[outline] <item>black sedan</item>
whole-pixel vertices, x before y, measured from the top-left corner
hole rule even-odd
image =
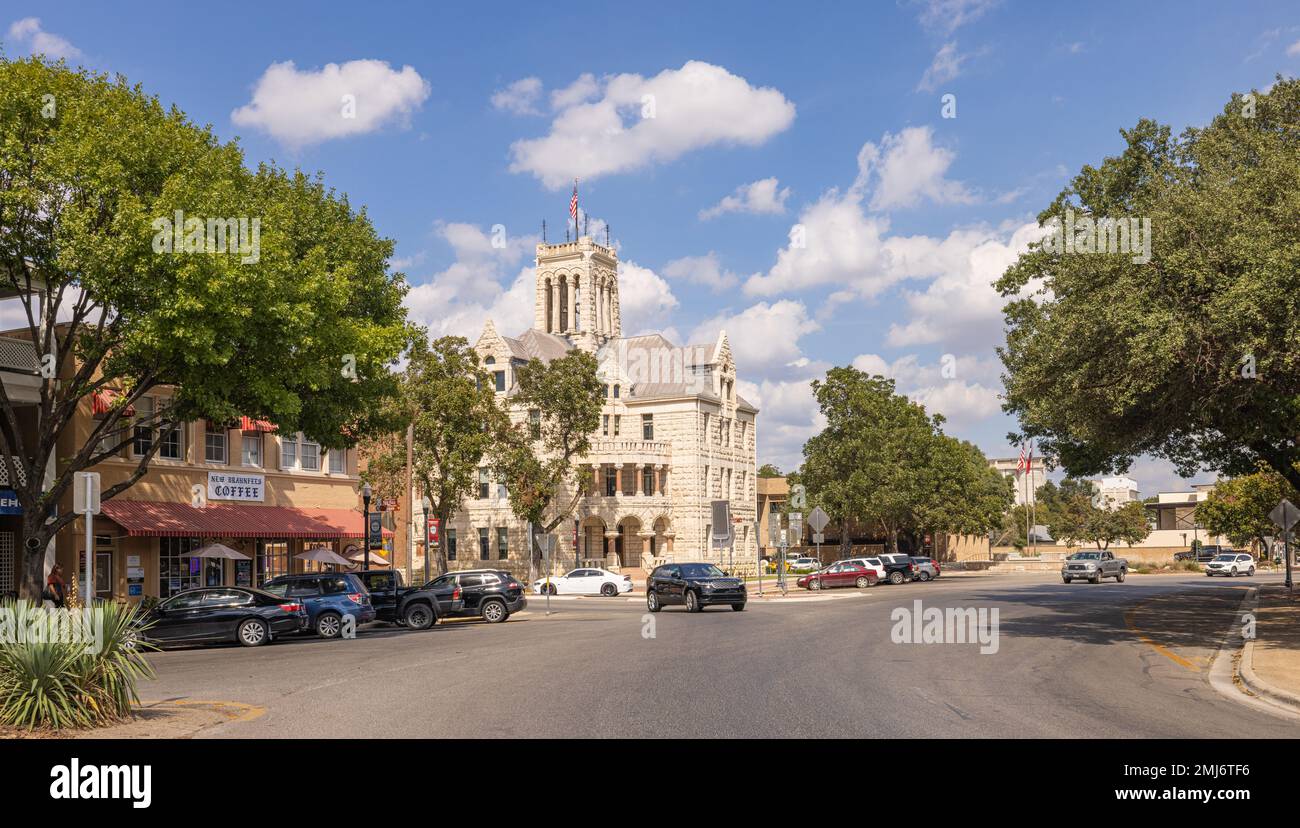
[[[161,645],[235,641],[249,647],[262,645],[277,635],[300,632],[308,627],[308,615],[303,603],[258,589],[243,587],[213,587],[188,590],[165,600],[144,615],[142,622],[148,625],[143,634],[147,640]]]
[[[744,580],[729,576],[713,564],[705,563],[675,563],[661,566],[652,571],[647,581],[647,607],[650,612],[659,612],[662,607],[670,605],[684,605],[689,612],[701,612],[705,606],[718,605],[729,605],[735,611],[743,611],[748,600]]]

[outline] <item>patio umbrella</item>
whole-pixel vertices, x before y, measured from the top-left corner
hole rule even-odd
[[[373,549],[370,553],[370,560],[371,564],[377,564],[387,566],[389,563],[385,558]],[[350,555],[351,559],[350,563],[364,563],[365,557],[364,551],[358,551]]]
[[[190,553],[190,557],[214,559],[247,560],[252,560],[249,556],[222,544],[218,543],[212,543]]]
[[[326,547],[310,549],[295,556],[297,558],[302,560],[339,565],[350,566],[353,562],[339,555],[332,550]]]

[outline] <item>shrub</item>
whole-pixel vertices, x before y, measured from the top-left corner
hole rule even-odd
[[[78,641],[20,642],[8,635],[0,644],[0,725],[28,728],[87,728],[112,723],[129,717],[132,705],[138,703],[136,687],[140,678],[152,678],[155,673],[143,653],[153,648],[140,638],[136,608],[105,602],[94,607],[103,622],[102,646],[96,650]],[[0,608],[18,625],[30,627],[42,612],[53,618],[53,612],[25,600],[0,602]]]

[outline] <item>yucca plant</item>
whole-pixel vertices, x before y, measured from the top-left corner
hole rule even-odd
[[[103,625],[102,646],[93,652],[85,643],[61,642],[32,643],[9,640],[0,642],[0,724],[28,728],[82,728],[107,724],[128,717],[133,704],[138,704],[137,681],[154,677],[153,669],[143,654],[152,647],[141,639],[136,608],[107,603],[95,606]],[[0,603],[16,624],[30,626],[36,614],[48,611],[25,600]]]

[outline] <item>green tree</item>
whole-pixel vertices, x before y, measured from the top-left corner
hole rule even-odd
[[[1243,547],[1257,541],[1263,546],[1267,537],[1280,533],[1280,528],[1273,524],[1268,515],[1284,497],[1300,504],[1300,494],[1280,475],[1265,467],[1255,473],[1220,481],[1206,498],[1195,507],[1196,520],[1212,535],[1225,535],[1233,545]]]
[[[430,500],[430,516],[440,521],[439,543],[436,555],[437,573],[447,572],[447,526],[463,499],[473,491],[479,467],[497,435],[507,426],[507,416],[497,403],[490,375],[480,366],[478,355],[463,337],[445,336],[430,343],[422,331],[411,344],[405,369],[400,375],[397,391],[385,412],[399,429],[382,432],[363,442],[360,448],[367,461],[366,477],[386,494],[406,492],[407,426],[411,431],[411,474],[418,491]]]
[[[756,473],[758,478],[778,478],[783,476],[782,473],[776,465],[769,463],[765,463],[759,467]]]
[[[22,591],[27,597],[41,594],[45,546],[76,514],[56,509],[78,472],[119,452],[131,439],[149,440],[130,476],[102,492],[107,500],[142,478],[165,435],[182,422],[200,418],[226,423],[241,415],[273,420],[284,431],[302,431],[328,448],[340,448],[371,427],[375,403],[393,390],[389,367],[405,342],[404,279],[386,270],[393,244],[377,236],[367,217],[314,179],[265,165],[250,173],[236,144],[224,143],[129,83],[35,59],[0,62],[0,290],[14,296],[25,324],[11,336],[33,343],[39,367],[39,397],[33,406],[13,399],[0,383],[0,454],[23,509]],[[115,403],[87,434],[73,434],[73,416],[86,397],[115,389]],[[244,219],[243,245],[206,245],[228,218]],[[159,388],[173,389],[169,402],[148,415],[130,416],[134,402]],[[182,244],[168,248],[165,225],[183,210]]]
[[[543,534],[549,534],[570,515],[588,488],[589,478],[578,475],[575,461],[589,453],[592,435],[599,426],[601,409],[604,403],[604,384],[597,378],[597,362],[592,354],[576,349],[548,363],[534,358],[517,370],[518,393],[510,400],[513,407],[528,416],[501,431],[492,452],[495,468],[506,484],[513,514],[535,526]],[[529,549],[530,570],[535,569],[536,553]]]
[[[1005,409],[1019,417],[1021,436],[1037,437],[1044,451],[1075,475],[1122,471],[1143,453],[1168,458],[1186,476],[1203,467],[1231,474],[1248,474],[1262,461],[1300,490],[1300,324],[1300,156],[1296,144],[1296,124],[1300,122],[1300,80],[1279,78],[1269,91],[1234,97],[1208,126],[1172,136],[1169,128],[1146,119],[1122,134],[1127,145],[1120,155],[1083,169],[1039,217],[1040,224],[1061,220],[1069,208],[1084,218],[1149,218],[1154,237],[1150,257],[1070,254],[1035,243],[996,283],[1006,298],[1007,340],[1000,353],[1007,371]]]
[[[1099,549],[1108,549],[1111,543],[1122,541],[1130,545],[1140,542],[1149,534],[1149,524],[1143,504],[1136,502],[1127,503],[1117,509],[1110,509],[1097,505],[1098,490],[1092,481],[1067,477],[1059,486],[1049,481],[1037,491],[1040,520],[1044,520],[1054,538],[1075,547],[1089,542]]]

